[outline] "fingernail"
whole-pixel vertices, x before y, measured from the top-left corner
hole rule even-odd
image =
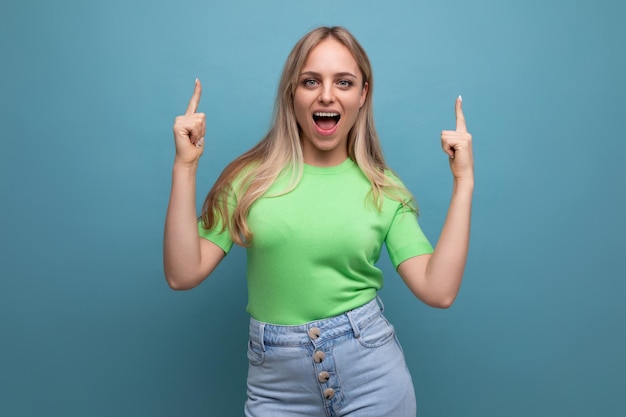
[[[462,97],[460,94],[458,97],[459,101],[462,101]]]

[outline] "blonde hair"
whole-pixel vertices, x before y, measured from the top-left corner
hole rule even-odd
[[[367,54],[352,34],[343,27],[316,27],[297,42],[285,62],[277,93],[272,126],[263,139],[252,148],[234,160],[226,167],[209,192],[204,202],[201,216],[204,229],[212,229],[221,219],[222,231],[228,230],[234,242],[246,247],[254,237],[247,224],[247,216],[253,203],[265,194],[281,173],[291,172],[289,185],[282,193],[290,192],[298,183],[301,178],[304,164],[300,139],[300,132],[296,119],[294,107],[294,96],[301,70],[311,50],[327,38],[335,39],[349,49],[356,61],[363,76],[363,88],[368,83],[368,92],[353,127],[349,132],[347,144],[349,157],[355,161],[372,185],[370,196],[375,206],[381,210],[383,193],[417,213],[417,208],[411,193],[403,186],[389,177],[386,172],[390,170],[386,165],[374,123],[372,99],[373,87],[372,69]]]

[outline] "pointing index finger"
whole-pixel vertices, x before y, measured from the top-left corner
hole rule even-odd
[[[462,98],[459,94],[459,96],[456,100],[455,106],[456,122],[456,130],[466,132],[467,130],[465,118],[462,109]]]
[[[186,111],[186,115],[194,114],[197,111],[199,104],[202,92],[202,87],[200,82],[197,78],[195,84],[194,92],[190,100]]]

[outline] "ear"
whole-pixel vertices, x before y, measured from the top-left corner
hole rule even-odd
[[[365,82],[362,89],[360,101],[359,106],[359,108],[362,107],[366,99],[368,93],[369,85],[367,82]]]

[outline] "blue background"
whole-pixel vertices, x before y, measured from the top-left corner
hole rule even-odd
[[[351,29],[369,53],[374,67],[376,120],[388,161],[419,199],[422,227],[434,244],[441,229],[451,190],[449,169],[439,144],[440,130],[454,128],[454,98],[460,93],[475,147],[476,187],[470,256],[461,293],[451,310],[432,310],[414,298],[394,272],[386,255],[379,261],[388,278],[382,293],[388,316],[395,324],[416,384],[420,416],[626,416],[625,254],[626,176],[623,169],[626,80],[626,5],[616,0],[434,1],[165,1],[153,0],[61,1],[3,0],[0,7],[1,85],[0,394],[0,416],[241,416],[245,393],[247,323],[243,249],[235,248],[212,277],[191,292],[174,292],[167,287],[162,272],[162,233],[174,153],[171,129],[174,117],[184,111],[197,76],[206,86],[199,110],[208,114],[207,145],[198,175],[198,203],[227,162],[254,144],[268,128],[276,85],[285,58],[296,40],[316,25],[339,24]]]

